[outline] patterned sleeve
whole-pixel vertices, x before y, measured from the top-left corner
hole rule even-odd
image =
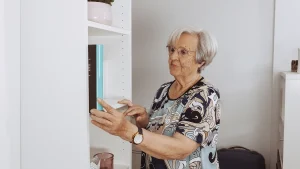
[[[220,121],[220,105],[219,100],[220,96],[218,91],[216,89],[207,87],[209,88],[199,90],[193,94],[191,98],[189,98],[182,113],[177,126],[176,131],[195,141],[203,146],[209,145],[215,140],[216,142]]]

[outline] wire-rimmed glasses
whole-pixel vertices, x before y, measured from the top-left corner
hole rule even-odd
[[[168,50],[169,56],[173,55],[175,51],[176,52],[177,50],[178,56],[183,57],[191,55],[193,52],[197,52],[195,51],[187,50],[186,48],[182,47],[176,48],[173,46],[166,46]]]

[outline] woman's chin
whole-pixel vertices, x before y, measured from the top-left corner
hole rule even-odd
[[[170,74],[173,76],[177,76],[180,72],[173,69],[170,69]]]

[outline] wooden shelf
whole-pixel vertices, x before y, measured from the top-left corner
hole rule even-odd
[[[110,26],[102,24],[96,23],[97,22],[88,21],[88,35],[91,36],[113,36],[128,35],[132,32],[131,31],[120,28]]]

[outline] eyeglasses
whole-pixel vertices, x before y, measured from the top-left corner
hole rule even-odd
[[[176,50],[177,50],[177,52],[180,57],[184,57],[190,55],[191,55],[192,52],[196,52],[197,51],[192,51],[188,50],[183,47],[176,48],[172,46],[167,46],[168,52],[169,52],[169,56],[173,55]]]

